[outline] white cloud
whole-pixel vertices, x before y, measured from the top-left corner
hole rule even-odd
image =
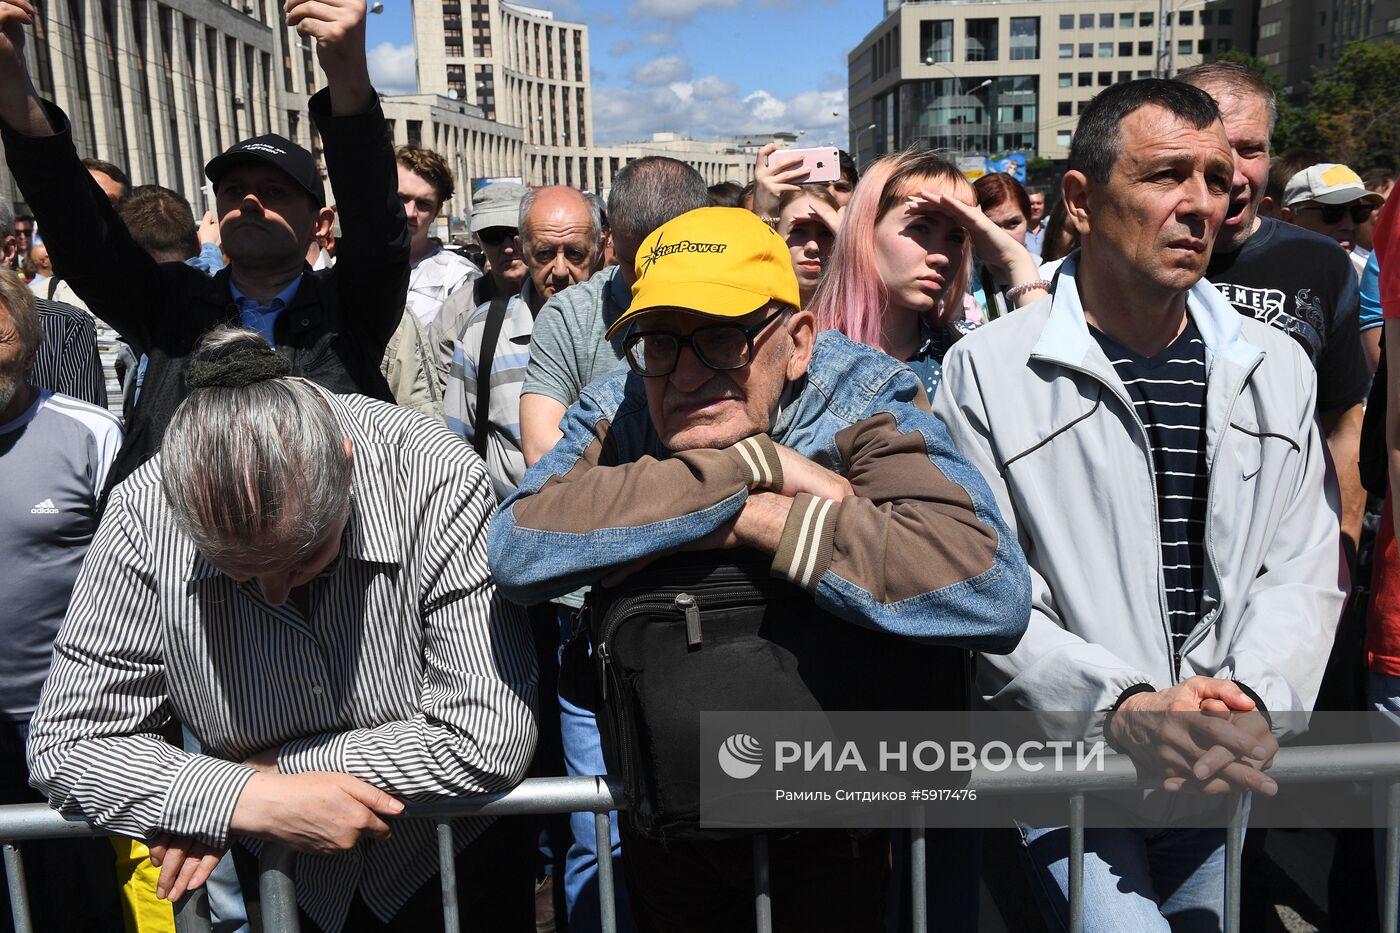
[[[666,56],[650,60],[634,68],[631,74],[632,81],[639,85],[651,87],[670,84],[676,82],[689,80],[691,73],[690,65],[680,56]]]
[[[844,91],[808,91],[783,99],[762,88],[743,94],[732,84],[710,74],[693,81],[674,81],[665,86],[595,87],[594,100],[595,133],[602,145],[649,139],[652,132],[673,131],[699,138],[725,137],[743,133],[785,130],[804,133],[799,145],[844,145],[846,137],[846,95]]]
[[[711,75],[701,78],[692,85],[693,95],[700,100],[715,100],[735,94],[737,90],[736,86],[715,76]]]
[[[372,82],[378,91],[388,95],[417,93],[416,55],[412,42],[398,47],[386,41],[367,52],[368,65]]]

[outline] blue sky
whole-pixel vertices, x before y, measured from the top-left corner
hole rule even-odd
[[[882,0],[536,0],[525,5],[552,10],[557,18],[589,24],[594,98],[595,137],[602,145],[648,138],[653,131],[675,131],[702,138],[776,130],[803,131],[801,145],[846,145],[846,53],[881,19]],[[384,13],[370,17],[368,38],[372,73],[378,86],[390,94],[413,91],[411,0],[384,0]]]

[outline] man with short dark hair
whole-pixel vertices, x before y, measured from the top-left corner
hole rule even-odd
[[[558,598],[576,586],[627,575],[667,552],[751,548],[772,559],[772,575],[802,589],[816,606],[843,621],[925,642],[1008,651],[1022,632],[1030,604],[1024,561],[981,481],[924,406],[917,376],[897,361],[831,331],[818,335],[814,314],[798,309],[799,292],[788,249],[776,232],[743,209],[704,207],[665,222],[629,250],[636,258],[632,303],[603,330],[605,339],[622,339],[631,371],[615,371],[589,384],[564,417],[563,439],[530,470],[493,519],[489,542],[490,563],[503,594],[526,603]],[[752,926],[751,840],[664,841],[637,835],[624,815],[624,867],[640,931],[730,931]],[[886,834],[810,831],[778,838],[771,861],[775,913],[793,930],[882,931],[890,848]]]
[[[125,171],[113,163],[94,158],[84,158],[82,162],[114,208],[118,208],[132,191],[131,179]]]
[[[949,351],[934,407],[956,446],[982,471],[1031,563],[1033,594],[1030,628],[1012,653],[979,658],[979,690],[996,709],[1091,712],[1108,742],[1130,755],[1142,772],[1161,775],[1163,792],[1277,791],[1269,774],[1282,712],[1311,709],[1342,606],[1336,495],[1313,410],[1317,383],[1304,350],[1278,330],[1239,313],[1203,276],[1239,183],[1227,125],[1209,94],[1184,82],[1147,79],[1112,86],[1099,94],[1080,117],[1061,193],[1082,245],[1061,264],[1052,296],[968,334]],[[1224,829],[1089,829],[1084,836],[1085,931],[1217,930],[1223,916]],[[1067,829],[1035,826],[1022,832],[1052,926],[1066,923],[1069,869]],[[1196,732],[1208,712],[1218,730]]]
[[[1037,188],[1031,188],[1027,191],[1031,212],[1025,242],[1026,248],[1039,263],[1042,254],[1046,224],[1045,210],[1046,204],[1046,195],[1043,189]]]
[[[1318,380],[1316,408],[1337,473],[1342,502],[1341,530],[1353,555],[1359,539],[1366,498],[1358,467],[1363,405],[1370,379],[1359,333],[1359,292],[1356,277],[1344,252],[1325,239],[1288,224],[1258,215],[1270,169],[1269,148],[1277,107],[1272,88],[1249,69],[1233,62],[1215,62],[1187,69],[1177,79],[1202,89],[1217,101],[1231,145],[1235,166],[1229,207],[1205,274],[1240,313],[1261,320],[1293,337],[1314,361]]]
[[[417,317],[425,330],[431,328],[447,298],[481,278],[481,270],[460,254],[446,249],[432,237],[432,227],[442,208],[453,195],[454,183],[452,172],[440,153],[418,146],[401,146],[396,152],[399,196],[403,204],[410,241],[410,276],[407,305]]]
[[[187,391],[186,373],[195,342],[211,327],[235,321],[263,333],[286,355],[296,373],[338,392],[359,392],[387,401],[393,400],[379,367],[387,343],[402,319],[408,274],[408,239],[394,181],[394,155],[364,54],[364,0],[290,0],[286,20],[302,35],[314,40],[329,83],[308,102],[323,144],[345,231],[336,268],[310,273],[304,259],[309,242],[329,221],[321,175],[310,152],[275,133],[241,141],[208,163],[205,172],[215,189],[222,245],[230,266],[212,278],[181,263],[157,263],[134,241],[75,152],[67,117],[37,94],[22,51],[31,7],[9,0],[0,0],[0,133],[11,172],[42,223],[57,268],[98,317],[112,325],[148,362],[140,399],[132,413],[124,446],[109,476],[109,485],[120,481],[156,452],[171,414]]]

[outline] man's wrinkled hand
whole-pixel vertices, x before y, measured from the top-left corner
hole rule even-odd
[[[1277,784],[1263,772],[1271,765],[1278,746],[1263,715],[1256,710],[1253,700],[1231,681],[1197,676],[1164,691],[1138,693],[1125,700],[1111,719],[1111,739],[1140,765],[1163,774],[1163,788],[1171,792],[1191,788],[1211,795],[1235,791],[1256,791],[1271,796],[1277,792]]]

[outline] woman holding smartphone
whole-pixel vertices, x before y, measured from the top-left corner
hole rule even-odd
[[[944,353],[969,327],[960,318],[972,265],[972,246],[996,277],[1011,284],[1007,294],[1018,307],[1044,296],[1048,283],[1038,277],[1036,263],[1024,246],[995,224],[978,208],[971,185],[953,164],[926,151],[907,151],[882,158],[867,170],[845,210],[826,274],[811,303],[821,329],[833,329],[906,362],[919,376],[930,398],[938,386]]]

